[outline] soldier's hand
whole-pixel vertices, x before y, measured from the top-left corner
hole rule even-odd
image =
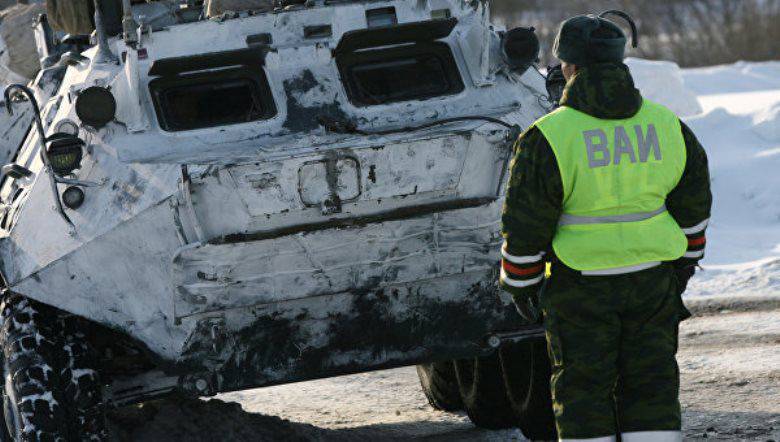
[[[695,273],[695,266],[689,265],[690,266],[675,267],[675,275],[678,283],[677,292],[680,295],[684,293],[687,288],[688,283],[691,278]]]

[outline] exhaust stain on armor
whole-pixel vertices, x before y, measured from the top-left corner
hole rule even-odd
[[[284,80],[284,87],[287,98],[287,118],[283,124],[283,127],[293,132],[317,129],[320,125],[319,121],[321,117],[328,117],[332,119],[343,121],[348,120],[348,116],[341,108],[336,95],[330,102],[319,102],[315,101],[308,103],[303,99],[304,95],[318,88],[322,95],[327,95],[327,90],[323,84],[319,83],[310,69],[304,69],[298,78]]]
[[[488,350],[482,340],[487,317],[503,317],[502,322],[507,329],[514,329],[518,321],[515,310],[501,303],[494,283],[473,284],[465,293],[443,299],[428,297],[415,287],[382,288],[380,278],[373,278],[368,285],[349,293],[332,296],[334,302],[349,302],[349,307],[344,310],[324,312],[295,307],[299,302],[251,309],[258,318],[250,325],[226,335],[224,344],[217,355],[211,343],[211,331],[206,321],[201,321],[185,347],[182,365],[202,365],[207,360],[215,363],[209,371],[216,370],[221,391],[311,379],[359,371],[367,365],[377,368],[413,363],[436,355],[440,357],[455,358]],[[316,342],[316,346],[302,344]],[[460,343],[455,349],[452,343]]]

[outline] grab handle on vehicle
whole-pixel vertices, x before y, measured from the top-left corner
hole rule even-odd
[[[70,227],[75,229],[75,226],[65,212],[57,188],[57,177],[53,170],[47,153],[46,140],[47,140],[40,115],[40,109],[34,94],[28,87],[20,84],[12,84],[5,88],[4,95],[8,114],[13,116],[12,97],[13,93],[24,96],[30,103],[33,108],[34,114],[34,120],[40,146],[40,154],[49,177],[50,185],[55,202],[57,211],[63,219]]]

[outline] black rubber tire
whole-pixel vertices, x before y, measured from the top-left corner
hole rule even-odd
[[[519,418],[520,428],[526,437],[533,440],[557,440],[557,433],[554,420],[550,387],[550,381],[551,367],[547,351],[545,340],[540,339],[504,346],[500,352],[501,365],[508,397],[515,414]]]
[[[61,369],[61,381],[64,388],[64,394],[68,409],[68,421],[73,428],[77,430],[81,440],[96,441],[104,441],[109,439],[106,421],[105,408],[102,399],[102,387],[96,366],[97,356],[87,340],[83,331],[85,327],[77,317],[61,318],[61,326],[63,342],[64,360]]]
[[[4,408],[0,408],[0,442],[14,442],[11,436],[5,419],[4,412],[3,413]],[[0,388],[0,407],[5,407],[6,395],[5,397],[4,389]],[[0,357],[0,367],[1,369],[4,362]],[[3,375],[3,381],[5,378]]]
[[[417,366],[417,371],[422,390],[431,406],[438,410],[449,412],[453,412],[463,410],[463,402],[461,397],[454,365],[453,361],[445,361],[426,364]]]
[[[2,330],[0,338],[2,344],[5,378],[6,418],[14,438],[25,441],[100,441],[108,439],[103,415],[100,384],[95,373],[86,366],[88,351],[83,351],[86,345],[83,335],[66,332],[71,322],[54,309],[18,295],[8,295],[2,303]]]
[[[519,427],[520,423],[514,412],[507,395],[499,357],[497,353],[486,357],[455,361],[454,364],[464,408],[472,422],[478,427],[492,430],[496,430]]]

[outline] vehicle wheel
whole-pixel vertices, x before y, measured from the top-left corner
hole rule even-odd
[[[0,414],[0,442],[14,442],[9,429],[9,423],[6,422],[5,410],[9,409],[10,405],[8,401],[9,400],[4,388],[0,388],[0,398],[2,401],[0,404],[2,407]],[[2,355],[2,351],[0,351],[0,374],[2,374],[3,386],[6,379],[5,372],[5,359]]]
[[[12,438],[5,419],[5,412],[0,413],[0,442],[13,442]],[[4,389],[0,389],[0,397],[2,400],[2,409],[5,410],[7,406],[6,404],[7,398],[4,392]],[[4,364],[4,359],[0,358],[0,362],[3,362],[3,364],[0,364],[0,368],[2,368]],[[5,379],[5,377],[2,378]]]
[[[53,309],[17,295],[9,295],[2,304],[2,331],[0,338],[2,344],[5,378],[4,413],[12,439],[26,441],[99,440],[107,439],[103,420],[94,416],[103,412],[96,406],[88,406],[100,403],[100,388],[94,371],[85,366],[86,358],[81,346],[85,341],[78,343],[79,335],[67,332],[62,327],[68,322]]]
[[[105,411],[102,399],[102,388],[96,367],[97,357],[89,344],[83,331],[85,327],[77,317],[61,318],[61,326],[65,359],[61,369],[61,378],[69,413],[68,422],[74,422],[82,440],[97,441],[108,440],[109,437],[106,424]]]
[[[518,416],[521,430],[526,437],[535,440],[557,440],[557,433],[554,420],[550,387],[551,367],[544,340],[533,340],[505,346],[500,352],[501,365],[508,397],[516,416]]]
[[[519,427],[520,421],[515,415],[507,395],[498,354],[494,354],[490,356],[464,360],[459,360],[454,362],[458,383],[464,407],[471,421],[478,427],[494,430]]]
[[[434,408],[443,411],[452,412],[462,410],[463,406],[454,365],[452,361],[436,362],[417,366],[417,371],[422,389],[430,405]]]

